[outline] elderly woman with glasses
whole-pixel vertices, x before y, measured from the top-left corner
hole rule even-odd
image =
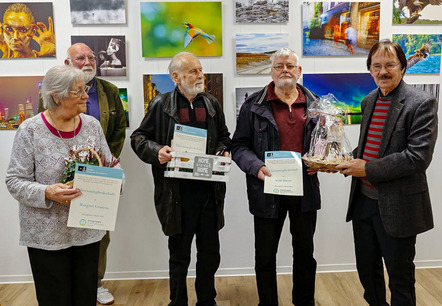
[[[20,244],[27,247],[39,305],[96,305],[97,277],[99,244],[106,231],[81,228],[66,227],[71,200],[81,195],[81,191],[66,184],[59,183],[66,166],[65,161],[74,147],[79,148],[86,147],[100,149],[108,161],[112,156],[99,122],[91,116],[85,114],[88,95],[85,89],[84,72],[71,66],[58,66],[50,69],[44,77],[40,92],[46,111],[26,120],[19,126],[14,140],[10,163],[7,171],[6,180],[7,187],[12,196],[19,202],[20,236]]]

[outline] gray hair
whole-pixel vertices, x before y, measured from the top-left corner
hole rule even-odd
[[[40,91],[40,95],[43,101],[43,105],[45,109],[49,109],[51,110],[56,108],[57,104],[53,98],[51,94],[55,94],[57,100],[61,100],[67,97],[69,92],[72,88],[74,82],[80,81],[84,81],[84,72],[72,66],[56,66],[51,68],[46,74],[44,78],[42,83],[42,87]]]
[[[173,80],[172,76],[173,72],[175,72],[179,73],[181,70],[184,61],[183,57],[191,55],[190,56],[196,57],[193,53],[187,52],[180,52],[174,56],[171,61],[168,67],[168,70],[169,74]]]
[[[272,64],[273,66],[274,60],[278,57],[288,57],[291,55],[293,55],[296,61],[296,64],[299,65],[299,59],[295,52],[292,50],[288,48],[282,48],[275,52],[274,52],[270,58]]]

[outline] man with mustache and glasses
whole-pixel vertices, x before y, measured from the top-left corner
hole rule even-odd
[[[67,51],[67,57],[64,62],[67,65],[72,66],[83,71],[85,75],[85,81],[88,88],[87,111],[85,112],[99,120],[105,135],[107,142],[112,154],[118,159],[124,143],[126,130],[126,118],[124,110],[119,94],[119,90],[116,86],[109,82],[95,77],[96,71],[96,58],[91,49],[86,45],[82,43],[76,43],[69,47]],[[102,286],[102,280],[105,274],[107,258],[107,249],[110,242],[110,234],[108,230],[100,243],[97,301],[101,304],[107,305],[114,303],[114,298],[110,292]],[[41,99],[39,106],[39,112],[44,111]]]
[[[271,175],[265,164],[264,151],[294,151],[303,154],[309,150],[311,134],[315,126],[313,120],[306,118],[305,113],[307,107],[318,98],[314,93],[297,83],[302,71],[298,58],[294,51],[284,48],[275,52],[271,58],[272,63],[271,72],[272,81],[260,91],[250,95],[241,108],[231,147],[233,159],[246,174],[249,209],[254,216],[255,250],[255,263],[256,279],[260,305],[278,305],[276,269],[276,255],[283,225],[288,213],[290,221],[290,231],[292,236],[293,258],[293,279],[292,302],[296,305],[314,305],[316,261],[313,256],[313,237],[316,225],[317,211],[320,207],[320,197],[319,184],[316,172],[303,166],[303,196],[287,196],[264,194],[264,178]]]
[[[429,94],[406,84],[402,79],[406,70],[407,62],[405,55],[399,44],[386,39],[375,44],[370,51],[367,60],[367,67],[379,88],[373,91],[361,101],[362,117],[358,147],[354,151],[354,160],[336,167],[341,173],[352,176],[352,181],[347,221],[352,219],[357,268],[360,280],[364,288],[364,298],[371,305],[387,305],[383,266],[384,261],[389,278],[389,286],[391,293],[391,305],[416,305],[415,282],[415,267],[414,263],[416,236],[434,227],[426,171],[431,161],[437,136],[437,100]]]
[[[223,207],[226,188],[225,183],[219,182],[190,180],[164,177],[164,172],[167,162],[171,160],[171,141],[173,137],[175,124],[181,124],[207,130],[206,154],[230,156],[227,150],[230,143],[229,134],[222,109],[218,101],[211,95],[204,92],[204,76],[200,61],[192,53],[182,52],[174,56],[169,65],[169,73],[176,86],[173,91],[154,97],[149,103],[147,112],[139,127],[131,136],[131,146],[140,159],[152,165],[155,188],[155,206],[164,234],[168,236],[170,288],[170,305],[188,305],[186,279],[191,256],[192,239],[196,236],[197,255],[195,289],[199,306],[216,305],[215,275],[220,263],[219,231],[224,225]]]

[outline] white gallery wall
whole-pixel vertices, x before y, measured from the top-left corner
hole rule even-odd
[[[127,129],[126,140],[121,157],[121,162],[126,174],[124,193],[121,197],[116,229],[111,235],[111,242],[108,253],[107,279],[142,278],[168,278],[168,259],[167,238],[163,234],[155,212],[153,200],[153,182],[149,165],[142,163],[131,149],[129,136],[143,119],[143,96],[142,75],[166,73],[170,58],[143,58],[141,53],[140,0],[126,0],[127,25],[115,25],[71,26],[69,0],[58,0],[53,2],[57,57],[34,60],[25,59],[0,60],[0,76],[28,76],[43,75],[53,66],[62,64],[72,35],[126,35],[127,68],[128,77],[107,78],[119,87],[128,89],[129,110],[131,127]],[[229,131],[233,133],[236,125],[235,112],[235,88],[265,86],[270,80],[270,75],[236,75],[235,70],[235,33],[289,33],[289,45],[299,56],[304,73],[366,73],[365,57],[302,57],[301,0],[290,0],[289,22],[285,24],[235,24],[235,0],[222,0],[223,24],[223,57],[200,58],[205,73],[224,73],[224,110]],[[345,221],[350,179],[338,174],[319,174],[321,184],[322,208],[319,212],[315,240],[315,252],[319,272],[355,270],[352,229],[350,224]],[[244,174],[234,164],[227,187],[225,211],[226,227],[220,231],[222,259],[217,276],[254,274],[253,218],[248,211]],[[3,182],[10,156],[15,131],[0,131],[0,282],[13,282],[32,281],[26,248],[18,245],[19,236],[18,205],[8,192]],[[440,183],[442,176],[442,148],[440,139],[437,144],[432,164],[427,172],[433,206],[435,229],[418,236],[416,262],[417,267],[442,267],[442,189]],[[382,0],[381,8],[380,38],[392,38],[392,34],[442,34],[442,25],[392,25],[392,0]],[[291,240],[286,225],[280,244],[278,256],[278,272],[291,273]],[[410,83],[441,83],[441,75],[406,75],[405,80]],[[356,146],[359,133],[359,124],[345,127],[352,146]],[[194,275],[194,259],[188,275]],[[26,2],[49,2],[43,0]]]

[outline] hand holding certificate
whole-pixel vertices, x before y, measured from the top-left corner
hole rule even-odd
[[[114,231],[117,213],[123,176],[123,170],[115,168],[102,167],[77,163],[75,173],[74,188],[79,188],[83,194],[71,201],[67,227],[73,227],[106,230]]]
[[[272,194],[296,196],[303,196],[303,185],[302,162],[300,153],[288,151],[267,151],[265,154],[265,162],[267,169],[271,172],[272,176],[266,176],[264,183],[264,193]]]

